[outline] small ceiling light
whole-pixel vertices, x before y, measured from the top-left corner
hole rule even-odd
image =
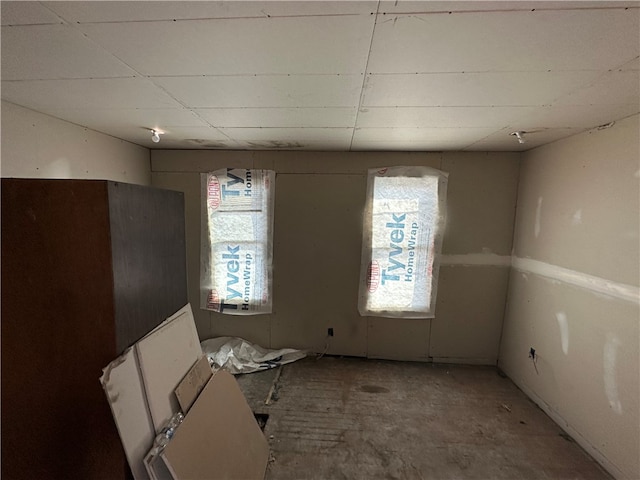
[[[151,139],[154,143],[159,143],[160,141],[160,135],[164,133],[165,132],[161,132],[154,129],[151,130],[152,134]]]
[[[521,131],[517,131],[510,133],[511,136],[515,136],[520,144],[524,144],[526,141],[524,138],[524,134],[527,132]]]

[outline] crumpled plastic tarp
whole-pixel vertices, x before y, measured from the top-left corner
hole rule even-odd
[[[304,358],[307,354],[303,351],[289,348],[277,350],[266,349],[237,337],[217,337],[201,342],[203,353],[207,355],[210,363],[214,366],[226,370],[234,375],[266,370],[272,368]]]

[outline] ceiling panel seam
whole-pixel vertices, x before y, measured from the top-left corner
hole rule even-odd
[[[576,69],[552,69],[542,68],[544,69],[530,70],[501,70],[497,69],[487,70],[460,70],[438,71],[406,71],[380,72],[370,73],[370,76],[390,76],[413,75],[422,75],[426,76],[431,75],[449,75],[472,74],[493,74],[498,75],[508,73],[523,73],[527,74],[532,73],[550,73],[583,72],[598,72],[603,70],[599,68],[586,69],[584,68]],[[623,66],[638,58],[634,56],[634,58],[613,69],[614,70]]]
[[[293,76],[298,77],[311,76],[315,77],[319,76],[340,77],[356,76],[359,74],[353,73],[331,73],[321,72],[313,73],[315,72],[293,73],[266,73],[227,73],[205,74],[162,74],[148,75],[149,78],[205,78],[228,77],[291,77]]]
[[[208,121],[203,117],[194,109],[188,106],[183,102],[178,99],[162,86],[157,84],[153,82],[152,77],[144,77],[149,81],[155,86],[166,94],[175,101],[181,105],[187,110],[189,111],[201,121],[236,145],[240,145],[240,143],[222,131],[222,129],[215,126]]]
[[[640,58],[640,55],[637,55],[631,59],[626,61],[621,64],[620,64],[614,68],[613,68],[608,71],[624,71],[623,68],[626,65]]]
[[[382,12],[382,15],[422,15],[477,14],[508,13],[520,13],[550,11],[554,12],[563,11],[590,11],[613,10],[619,10],[640,9],[640,6],[631,6],[591,7],[547,7],[499,9],[485,10],[480,9],[476,10],[455,10],[455,8],[447,10],[429,11],[402,11]]]
[[[52,14],[61,19],[63,24],[68,27],[75,31],[81,35],[89,42],[112,57],[114,58],[133,72],[135,73],[134,78],[137,76],[144,77],[137,70],[109,50],[105,48],[100,44],[95,41],[91,38],[85,33],[77,27],[77,23],[72,22],[68,21],[50,8],[46,4],[46,2],[39,2],[42,6],[51,12]],[[129,76],[124,78],[130,78]]]
[[[2,28],[28,27],[54,26],[58,25],[62,25],[66,24],[62,21],[58,21],[60,22],[53,22],[31,23],[20,23],[6,24],[2,24]]]
[[[86,80],[106,80],[123,79],[140,78],[135,75],[129,75],[127,76],[114,76],[106,77],[102,76],[82,77],[66,77],[34,78],[16,79],[12,79],[2,80],[3,83],[7,83],[38,82],[63,81]]]
[[[143,20],[118,20],[96,21],[82,21],[74,22],[80,25],[113,24],[148,23],[162,23],[208,21],[247,20],[273,19],[284,18],[307,18],[330,17],[342,17],[357,16],[362,15],[359,13],[346,13],[342,14],[318,14],[278,15],[257,15],[249,16],[227,17],[209,17],[187,18],[180,18],[176,19],[172,18]]]
[[[39,4],[57,18],[58,18],[61,24],[63,24],[67,25],[70,23],[47,5],[48,2],[38,1],[40,2],[36,2]],[[58,23],[54,24],[52,25],[58,25],[56,24]]]
[[[170,97],[173,100],[187,110],[188,110],[200,120],[233,143],[239,146],[239,143],[221,130],[213,125],[178,99],[164,88],[153,81],[153,77],[145,76],[111,51],[105,48],[99,43],[95,41],[87,34],[75,26],[81,23],[79,22],[69,22],[65,19],[49,8],[42,2],[39,2],[55,15],[62,20],[64,24],[70,27],[78,32],[90,42],[120,62],[136,74],[131,77],[121,77],[124,78],[143,78]],[[145,125],[141,125],[141,127],[152,128],[149,126]],[[119,22],[111,22],[115,24]]]
[[[370,60],[372,46],[375,34],[380,5],[380,0],[378,0],[372,28],[370,40],[368,48],[367,57],[363,74],[362,84],[361,85],[359,102],[358,107],[356,114],[352,131],[351,139],[349,145],[349,151],[353,150],[352,149],[357,125],[358,125],[358,119],[360,111],[362,107],[364,98],[365,90],[365,85],[367,80],[369,60]]]
[[[607,71],[603,72],[592,79],[592,80],[581,85],[572,90],[562,94],[552,100],[548,106],[553,106],[557,104],[561,100],[575,94],[579,92],[590,88],[612,73],[612,69]]]

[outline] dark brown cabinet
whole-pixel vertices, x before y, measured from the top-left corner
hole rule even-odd
[[[184,221],[184,199],[182,193],[108,181],[75,180],[2,179],[1,202],[1,273],[2,447],[2,478],[45,479],[113,479],[125,477],[126,462],[112,416],[99,381],[103,367],[165,318],[187,303]]]

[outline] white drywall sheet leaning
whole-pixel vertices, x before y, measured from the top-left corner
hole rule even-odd
[[[107,396],[129,465],[136,480],[148,480],[149,476],[143,462],[144,457],[151,447],[157,432],[164,426],[164,422],[180,409],[173,391],[196,361],[202,357],[202,353],[190,304],[187,305],[158,326],[137,343],[103,369],[103,374],[100,380]]]
[[[272,281],[272,246],[275,172],[267,170],[226,168],[201,175],[202,197],[200,308],[228,314],[245,315],[271,313],[272,309],[271,285]]]
[[[175,389],[190,369],[202,355],[202,352],[190,305],[188,305],[166,320],[143,338],[136,345],[139,366],[147,396],[148,405],[156,434],[160,431],[173,415],[181,409],[174,393]]]
[[[361,315],[404,318],[434,318],[438,271],[438,258],[440,253],[446,213],[446,193],[448,174],[428,167],[412,166],[369,170],[364,220],[359,299],[359,311]]]
[[[174,436],[160,455],[175,480],[218,478],[244,480],[260,480],[264,477],[269,454],[269,446],[252,413],[234,377],[226,371],[219,370],[211,378],[193,405],[182,423],[176,430]]]
[[[103,371],[103,375],[100,380],[105,391],[121,440],[125,454],[135,480],[149,479],[144,465],[142,461],[154,439],[155,433],[150,413],[147,407],[146,397],[136,357],[135,347],[130,347],[121,356],[109,364]]]

